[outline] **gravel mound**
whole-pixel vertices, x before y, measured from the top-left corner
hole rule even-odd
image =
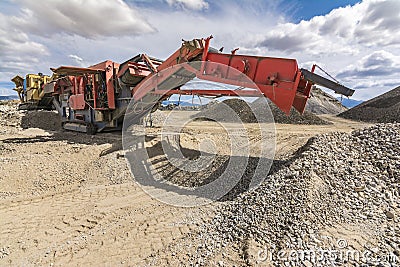
[[[289,117],[277,107],[277,106],[267,99],[269,105],[273,116],[276,123],[292,124],[325,125],[330,123],[324,120],[313,114],[307,111],[302,114],[292,108]],[[235,98],[224,100],[222,103],[229,106],[233,110],[238,114],[242,122],[247,123],[256,123],[258,122],[252,111],[253,109],[256,113],[260,110],[265,109],[265,99],[258,99],[253,102],[248,104],[248,103],[240,99]],[[226,109],[221,108],[221,104],[217,103],[212,105],[207,109],[196,114],[196,117],[212,118],[217,121],[230,122],[229,117],[226,113]],[[268,118],[261,118],[261,122],[270,122]]]
[[[199,238],[203,240],[205,249],[198,252],[205,258],[219,248],[238,242],[246,246],[252,241],[274,250],[289,249],[294,245],[298,249],[316,250],[320,248],[323,239],[318,230],[340,224],[364,226],[373,233],[378,245],[374,253],[400,255],[400,145],[400,123],[396,124],[379,124],[366,129],[355,131],[350,134],[342,133],[332,133],[318,136],[310,140],[307,145],[298,152],[293,161],[268,177],[259,188],[241,194],[237,198],[222,205],[211,222],[204,226]],[[277,266],[292,266],[277,262],[272,262]],[[193,260],[197,261],[198,256],[193,255]],[[351,260],[348,265],[356,265]],[[324,266],[332,263],[324,262]],[[336,239],[331,246],[336,245]]]
[[[346,107],[341,104],[341,102],[329,94],[318,88],[314,88],[311,92],[310,98],[308,99],[306,107],[306,111],[316,114],[338,114],[348,110]]]
[[[28,111],[22,111],[18,110],[18,101],[0,101],[0,126],[20,127],[24,129],[33,128],[39,128],[45,130],[56,131],[61,130],[61,120],[57,112],[53,111],[36,110]]]
[[[400,122],[400,86],[392,90],[363,103],[343,113],[339,114],[339,116],[345,118],[359,121],[372,122],[386,123],[391,122]]]
[[[229,114],[233,110],[239,117],[242,122],[247,123],[257,123],[257,120],[248,103],[242,100],[237,98],[227,99],[221,102],[214,102],[210,105],[208,105],[206,109],[196,114],[196,117],[203,117],[206,119],[210,118],[216,121],[227,122],[234,122]]]
[[[20,117],[18,110],[18,105],[16,101],[0,101],[0,126],[10,126],[14,127],[19,125]]]
[[[320,118],[316,115],[308,111],[306,111],[302,114],[301,114],[296,110],[292,107],[289,116],[287,115],[279,109],[276,105],[269,101],[270,108],[274,118],[275,123],[290,124],[295,124],[318,125],[325,125],[332,124]],[[257,108],[258,103],[258,99],[256,101],[252,103],[255,108]]]
[[[21,126],[23,129],[32,128],[39,128],[44,130],[57,131],[62,129],[61,126],[61,121],[60,117],[57,112],[53,111],[36,110],[34,111],[25,111],[21,119]]]

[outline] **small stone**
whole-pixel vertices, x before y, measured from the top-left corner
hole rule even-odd
[[[363,192],[365,190],[365,186],[360,186],[358,187],[354,187],[354,191],[357,192]]]
[[[385,215],[386,215],[388,219],[394,219],[395,216],[393,212],[389,211],[385,211]]]

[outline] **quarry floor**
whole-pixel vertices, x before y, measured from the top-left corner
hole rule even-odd
[[[212,217],[214,209],[221,203],[217,202],[204,206],[188,208],[171,206],[160,202],[145,193],[134,180],[127,166],[121,147],[121,133],[102,133],[92,136],[79,133],[56,131],[47,131],[37,128],[22,129],[17,126],[0,126],[0,266],[26,266],[30,265],[53,266],[67,265],[72,266],[84,265],[97,266],[138,266],[157,265],[155,260],[163,249],[164,263],[171,264],[180,259],[180,255],[168,255],[165,251],[170,245],[177,244],[187,235],[195,231],[198,226]],[[289,157],[306,143],[309,138],[319,134],[338,131],[346,133],[369,125],[328,115],[322,115],[324,119],[334,124],[328,125],[296,125],[276,124],[276,148],[275,159],[284,160]],[[203,122],[199,121],[187,126],[192,133],[213,133],[217,135],[221,129],[211,122]],[[190,148],[191,143],[183,137],[181,146]],[[186,265],[183,259],[180,264]]]

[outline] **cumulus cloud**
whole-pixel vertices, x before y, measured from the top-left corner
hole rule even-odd
[[[169,5],[172,6],[176,6],[184,9],[199,10],[207,9],[209,6],[209,5],[206,1],[202,0],[166,0]]]
[[[67,37],[81,37],[92,40],[91,47],[95,44],[95,39],[99,40],[109,38],[113,36],[137,36],[144,33],[155,32],[154,28],[140,15],[138,11],[121,0],[73,0],[69,1],[53,0],[45,0],[38,3],[34,1],[24,0],[17,0],[9,4],[14,6],[10,15],[0,11],[0,80],[8,80],[17,73],[22,74],[37,72],[48,72],[51,65],[68,64],[68,59],[73,64],[81,66],[88,65],[76,56],[77,52],[66,45]],[[78,49],[79,43],[72,46]]]
[[[307,21],[302,21],[298,24],[290,23],[284,23],[277,25],[277,27],[266,34],[259,36],[256,45],[273,50],[284,51],[290,53],[305,50],[312,53],[329,53],[333,51],[343,53],[354,54],[358,50],[350,48],[355,45],[366,46],[389,45],[400,44],[400,34],[397,30],[400,23],[400,1],[396,0],[366,0],[353,6],[349,6],[332,10],[330,13],[324,16],[317,16]]]
[[[70,54],[69,56],[68,54],[68,58],[70,58],[74,64],[74,65],[82,67],[87,67],[89,64],[84,59],[79,56],[74,54]]]
[[[400,71],[400,57],[385,50],[378,50],[370,53],[351,64],[341,71],[339,71],[337,77],[344,81],[351,83],[356,91],[355,95],[357,99],[361,99],[366,100],[386,92],[391,89],[400,85],[400,82],[398,78],[398,74]]]
[[[270,30],[266,29],[265,33],[255,34],[245,46],[248,50],[259,51],[261,55],[270,53],[274,56],[297,58],[301,66],[307,61],[306,69],[310,67],[313,62],[324,67],[331,74],[349,87],[364,89],[356,92],[353,97],[364,99],[375,96],[379,93],[389,90],[395,83],[400,84],[395,76],[400,70],[400,60],[396,55],[400,54],[400,32],[397,27],[400,23],[400,0],[365,0],[354,5],[335,9],[326,15],[313,17],[309,20],[304,20],[298,23],[285,22],[279,23]],[[373,87],[379,84],[379,90],[375,88],[367,91],[368,85]]]
[[[389,52],[383,50],[379,50],[372,53],[364,57],[357,61],[356,65],[351,65],[343,71],[339,72],[338,77],[347,78],[347,79],[360,77],[367,78],[380,76],[384,76],[388,77],[397,75],[400,71],[400,56],[397,56]]]
[[[23,7],[20,14],[9,18],[11,24],[15,27],[35,35],[44,36],[51,36],[55,34],[65,34],[82,36],[88,38],[93,38],[101,36],[119,36],[140,34],[154,32],[155,30],[139,13],[138,11],[131,7],[121,0],[73,0],[69,1],[57,0],[42,0],[39,5],[37,2],[28,0],[18,0],[17,2]]]
[[[398,30],[400,23],[400,1],[396,0],[388,0],[384,1],[380,0],[372,0],[363,2],[363,14],[357,16],[357,23],[354,27],[354,38],[360,43],[367,45],[387,45],[400,44],[400,38]]]
[[[38,42],[31,40],[27,34],[18,29],[12,27],[9,23],[8,17],[0,13],[0,78],[2,81],[5,77],[8,79],[17,73],[25,71],[27,66],[39,63],[39,57],[49,56],[49,52],[46,46]]]

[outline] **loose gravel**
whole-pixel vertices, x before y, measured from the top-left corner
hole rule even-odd
[[[388,92],[363,103],[343,113],[339,114],[339,116],[345,118],[359,121],[372,122],[387,123],[400,122],[400,87],[398,87]]]
[[[251,103],[248,103],[240,99],[226,99],[222,103],[228,106],[239,115],[239,117],[243,123],[271,122],[269,117],[261,118],[259,122],[254,115],[253,111],[256,113],[265,108],[265,99],[258,99]],[[276,123],[293,124],[323,125],[329,124],[330,123],[307,111],[302,114],[292,108],[289,116],[283,112],[274,104],[268,100],[268,101],[273,118]],[[213,120],[225,122],[229,122],[230,115],[225,113],[228,111],[223,105],[216,103],[203,111],[199,112],[196,117],[212,118]]]
[[[318,88],[313,88],[310,95],[311,97],[308,99],[306,107],[306,111],[316,114],[338,114],[347,110],[348,110],[346,107],[341,104],[341,102],[334,97],[329,94]]]
[[[399,221],[400,207],[400,123],[395,124],[379,124],[366,129],[355,131],[350,134],[342,133],[333,133],[321,135],[314,138],[294,156],[293,160],[274,174],[268,176],[265,182],[257,189],[245,192],[232,201],[227,201],[220,207],[213,220],[203,228],[198,237],[203,243],[198,250],[196,255],[191,255],[191,260],[196,263],[200,263],[217,250],[233,243],[248,244],[249,240],[253,240],[257,243],[276,250],[289,249],[294,245],[301,249],[321,249],[322,235],[318,232],[322,229],[340,224],[363,225],[373,232],[374,238],[377,242],[377,247],[372,248],[365,244],[365,249],[371,249],[371,253],[384,253],[400,256],[400,225]],[[277,259],[272,262],[274,266],[289,266],[297,263],[283,262]],[[389,266],[390,262],[381,259],[378,266]],[[349,266],[357,265],[357,261],[348,261]],[[333,263],[326,261],[322,265]],[[374,267],[374,263],[368,262]]]

